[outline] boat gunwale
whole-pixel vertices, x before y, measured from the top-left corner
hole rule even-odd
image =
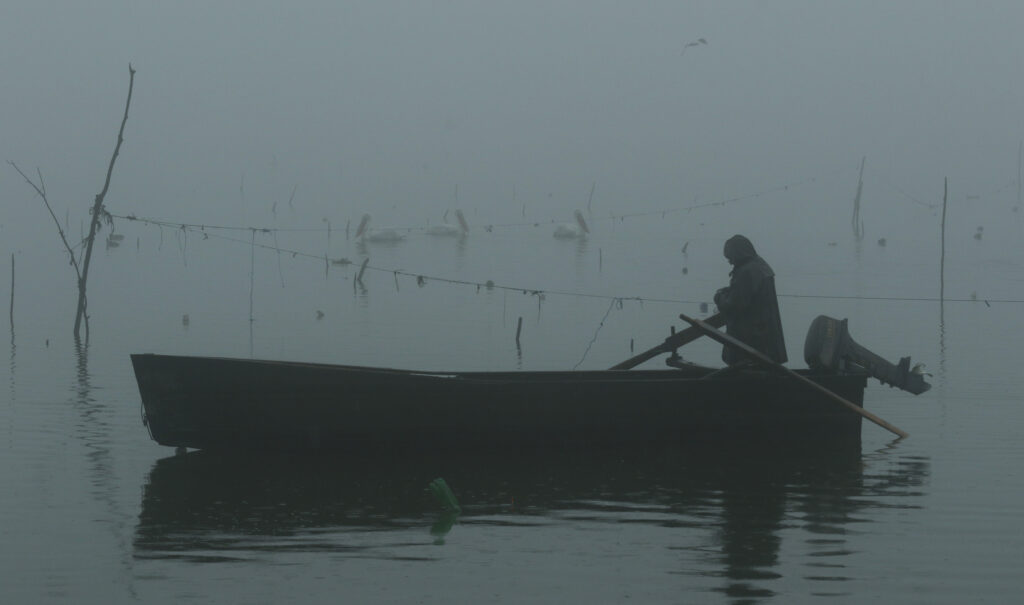
[[[686,369],[674,368],[615,370],[604,369],[590,370],[473,370],[464,371],[418,370],[399,368],[287,360],[253,359],[217,356],[200,356],[147,353],[132,353],[131,357],[133,362],[146,359],[184,362],[188,363],[211,362],[289,368],[304,368],[318,370],[339,371],[370,375],[383,375],[445,380],[507,381],[564,382],[566,377],[572,381],[653,379],[659,381],[678,381],[699,380],[721,369],[694,364]],[[839,373],[818,371],[806,368],[792,370],[799,374],[811,377],[821,376],[830,377],[869,378],[867,372],[849,372]],[[756,380],[773,372],[752,368],[749,374],[732,375],[729,380]]]

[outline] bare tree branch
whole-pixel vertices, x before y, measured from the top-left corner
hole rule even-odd
[[[81,320],[86,319],[86,338],[88,341],[88,318],[86,312],[86,284],[96,232],[100,225],[100,218],[104,214],[103,203],[109,188],[113,170],[121,146],[124,140],[123,135],[128,116],[132,95],[135,71],[129,63],[129,85],[125,108],[115,147],[109,163],[104,184],[100,193],[96,195],[92,209],[89,234],[86,241],[86,249],[79,281],[79,298],[74,329],[74,336],[79,337]]]
[[[129,87],[123,116],[117,138],[116,144],[108,166],[102,190],[95,196],[94,203],[90,210],[91,216],[89,234],[77,245],[72,247],[47,198],[42,172],[37,167],[38,183],[35,182],[22,171],[13,161],[7,161],[36,192],[42,199],[56,226],[60,237],[70,257],[70,263],[75,270],[79,294],[74,329],[74,337],[78,341],[81,323],[85,320],[87,343],[89,331],[87,308],[86,285],[96,233],[101,226],[101,217],[112,223],[112,216],[105,210],[103,203],[110,186],[114,166],[124,139],[124,132],[131,102],[135,71],[129,63]],[[80,259],[76,258],[74,249],[84,244],[84,256]]]
[[[81,273],[80,268],[73,251],[61,226],[46,196],[45,187],[41,171],[37,168],[37,173],[39,177],[39,185],[34,182],[17,166],[15,162],[9,160],[8,162],[38,194],[41,198],[54,221],[57,227],[58,233],[70,257],[70,263],[74,268],[77,278],[81,280]]]

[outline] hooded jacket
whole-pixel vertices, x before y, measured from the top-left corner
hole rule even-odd
[[[735,235],[725,242],[724,255],[734,265],[730,275],[730,285],[719,290],[714,297],[715,303],[726,319],[726,333],[749,345],[780,364],[788,361],[774,281],[774,273],[770,266],[757,254],[751,242],[743,235]],[[721,359],[730,366],[742,360],[746,357],[734,347],[724,346]]]

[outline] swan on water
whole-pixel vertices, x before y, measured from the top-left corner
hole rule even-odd
[[[580,210],[576,210],[574,214],[576,222],[572,223],[561,224],[557,226],[553,234],[555,238],[564,239],[577,239],[586,237],[590,232],[589,228]]]
[[[425,232],[429,235],[438,236],[462,236],[468,233],[469,229],[468,223],[460,209],[456,209],[455,212],[458,224],[451,224],[446,222],[447,215],[446,211],[441,224],[428,227]]]
[[[364,239],[365,241],[377,243],[387,243],[398,242],[404,240],[405,236],[394,229],[369,229],[369,225],[371,218],[370,214],[365,213],[362,218],[356,232],[356,239]]]

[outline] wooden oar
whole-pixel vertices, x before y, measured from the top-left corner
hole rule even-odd
[[[752,347],[718,330],[707,322],[680,313],[680,317],[711,338],[723,344],[734,346],[756,361],[768,367],[785,373],[813,388],[865,418],[902,438],[908,437],[907,433],[868,411],[833,392],[819,384],[774,361]]]
[[[608,369],[611,370],[628,370],[652,358],[664,353],[668,353],[705,335],[702,329],[695,327],[689,327],[666,338],[664,342],[659,345],[626,360]],[[717,313],[705,319],[703,323],[717,328],[725,325],[725,317]]]

